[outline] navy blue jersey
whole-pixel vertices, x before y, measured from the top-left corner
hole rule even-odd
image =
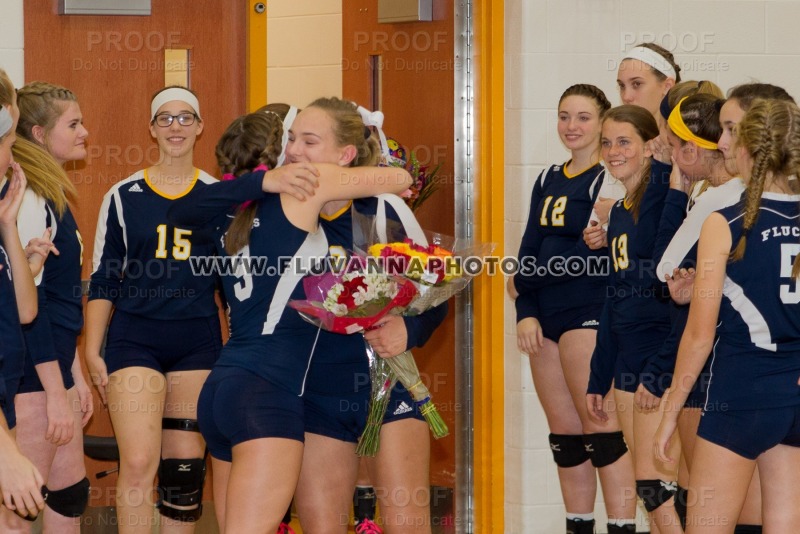
[[[599,163],[573,176],[567,175],[566,166],[553,166],[539,175],[532,191],[529,217],[519,251],[520,271],[514,278],[515,287],[519,295],[516,300],[517,320],[551,314],[576,307],[603,303],[607,269],[605,250],[590,251],[583,241],[583,231],[587,224],[603,180],[604,168]],[[574,262],[575,268],[568,268],[567,262]]]
[[[263,173],[250,173],[215,188],[216,195],[193,196],[196,208],[196,214],[189,213],[179,204],[169,214],[185,219],[190,218],[192,224],[199,227],[210,223],[217,215],[230,209],[233,205],[249,200],[258,200],[266,195],[261,189]],[[375,215],[378,200],[374,197],[358,199],[331,216],[320,215],[320,224],[324,231],[329,245],[330,255],[346,257],[353,246],[353,225],[352,208],[365,215]],[[314,360],[327,359],[338,362],[365,362],[364,353],[364,343],[361,336],[350,336],[322,331],[317,345],[318,349]],[[423,346],[446,316],[448,308],[447,302],[427,312],[413,317],[404,317],[408,337],[407,349]],[[387,217],[394,220],[398,219],[391,206],[387,206]]]
[[[657,279],[653,254],[664,201],[668,189],[671,166],[652,160],[649,182],[639,206],[638,219],[634,221],[632,206],[624,199],[617,202],[611,209],[607,237],[611,267],[603,313],[596,346],[592,359],[592,371],[589,392],[605,394],[610,387],[613,377],[614,363],[619,355],[614,337],[651,331],[668,332],[670,327],[669,294],[667,287]],[[648,374],[647,382],[659,381],[652,376],[659,363],[657,353],[640,355],[642,359],[648,361],[642,368],[642,374]]]
[[[53,325],[59,326],[74,332],[79,332],[83,324],[81,275],[83,244],[77,225],[68,205],[60,219],[56,214],[54,205],[29,189],[25,193],[18,219],[18,225],[21,242],[25,245],[32,239],[41,237],[47,228],[51,228],[51,239],[60,253],[48,255],[43,270],[35,280],[38,287],[45,289],[40,292],[40,303],[47,299],[47,309],[49,320]]]
[[[23,375],[25,348],[13,282],[13,276],[10,266],[10,261],[4,246],[0,242],[0,313],[2,317],[0,321],[0,370],[2,374],[2,381],[19,378]],[[5,404],[14,399],[4,399]]]
[[[632,206],[624,199],[617,202],[610,212],[607,239],[611,264],[607,302],[611,305],[612,332],[619,333],[648,330],[653,323],[666,322],[668,314],[667,302],[668,296],[667,287],[657,279],[653,253],[664,201],[668,189],[671,167],[652,160],[650,181],[641,200],[637,222],[633,218]]]
[[[222,283],[229,309],[231,335],[216,365],[244,368],[297,395],[302,395],[308,369],[319,329],[304,321],[299,314],[285,306],[290,299],[304,299],[305,295],[300,282],[311,260],[325,257],[328,247],[324,232],[320,230],[311,234],[294,226],[285,216],[279,195],[257,193],[264,173],[258,172],[202,190],[194,191],[179,201],[170,212],[170,220],[183,227],[192,228],[204,225],[214,230],[217,257],[215,264],[222,277]],[[233,216],[231,212],[211,219],[206,209],[209,204],[219,206],[221,200],[230,207],[238,200],[244,200],[261,196],[257,203],[256,216],[251,230],[249,244],[231,258],[224,249],[225,232]],[[251,190],[241,191],[241,185],[252,185]],[[251,258],[249,267],[241,258]]]
[[[48,203],[50,209],[53,232],[52,239],[60,255],[50,254],[46,261],[44,271],[44,283],[48,306],[48,313],[51,324],[76,332],[80,331],[83,325],[81,269],[83,264],[83,240],[73,215],[68,205],[62,216],[58,218],[52,205]]]
[[[725,403],[731,409],[756,409],[800,405],[800,387],[797,382],[800,375],[800,285],[790,276],[794,259],[800,252],[800,195],[763,193],[757,222],[748,234],[745,253],[742,259],[727,264],[717,332],[719,338],[713,351],[708,401],[717,406]],[[732,239],[732,248],[736,246],[742,233],[742,205],[737,205],[719,211],[729,223]]]
[[[89,299],[111,300],[117,308],[131,314],[157,319],[209,317],[217,313],[214,295],[216,281],[214,277],[194,276],[189,258],[210,256],[214,249],[213,243],[202,236],[193,235],[192,230],[170,224],[167,220],[167,211],[176,200],[157,191],[151,184],[144,169],[112,187],[103,200],[95,238],[93,267]],[[197,169],[194,182],[188,192],[208,187],[217,180]]]
[[[703,223],[710,213],[737,203],[741,197],[745,187],[741,179],[735,178],[717,187],[710,187],[697,195],[693,194],[691,199],[683,192],[673,189],[668,191],[661,218],[655,249],[655,258],[658,263],[657,276],[662,281],[666,280],[665,275],[671,275],[675,267],[695,268],[697,260],[697,244]],[[668,375],[674,367],[678,346],[688,320],[689,306],[676,304],[671,302],[671,329],[653,369],[655,374]],[[660,397],[672,380],[656,380],[652,386],[647,386],[652,393]],[[692,393],[693,398],[704,394],[705,386],[701,383],[701,387]],[[703,370],[702,381],[706,382],[710,364],[710,359]]]

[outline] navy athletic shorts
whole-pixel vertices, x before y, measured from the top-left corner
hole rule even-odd
[[[615,334],[618,351],[615,365],[614,384],[615,389],[633,393],[636,391],[641,380],[641,374],[649,357],[653,357],[658,354],[669,330],[652,328],[652,330],[643,332],[633,332],[623,335]]]
[[[303,396],[305,413],[305,431],[343,441],[356,443],[365,428],[371,395],[371,385],[366,357],[362,363],[347,362],[337,363],[313,363]],[[385,424],[395,421],[410,418],[423,419],[417,407],[407,390],[399,382],[392,391],[383,422]]]
[[[412,419],[424,420],[418,406],[406,389],[399,381],[392,391],[389,403],[383,420],[384,424],[406,419]]]
[[[303,399],[242,367],[214,367],[202,389],[198,401],[198,424],[212,457],[225,461],[232,462],[232,448],[237,444],[256,439],[274,437],[304,441]]]
[[[591,306],[573,308],[551,315],[543,315],[539,320],[542,330],[543,336],[557,343],[562,335],[566,332],[578,329],[590,329],[597,330],[599,326],[599,321],[602,310],[602,305],[589,305]]]
[[[748,459],[754,460],[763,453],[779,444],[800,447],[800,406],[795,406],[754,410],[727,410],[724,405],[704,408],[697,435]]]
[[[164,374],[175,371],[206,370],[212,369],[219,356],[222,344],[221,329],[218,316],[166,321],[141,317],[116,310],[111,320],[107,337],[105,352],[105,360],[109,375],[121,369],[132,367],[146,367]]]
[[[366,354],[361,362],[324,362],[312,361],[311,367],[303,395],[305,423],[305,431],[347,442],[357,442],[366,424],[369,402],[371,394],[371,386]]]

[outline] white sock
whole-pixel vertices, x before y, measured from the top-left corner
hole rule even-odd
[[[566,519],[570,520],[591,521],[595,519],[593,513],[582,514],[566,513]]]
[[[635,519],[619,519],[613,520],[609,519],[608,522],[609,525],[618,526],[622,527],[631,524],[635,524]]]

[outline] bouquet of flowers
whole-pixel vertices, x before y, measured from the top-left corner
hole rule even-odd
[[[438,234],[424,232],[408,210],[396,197],[380,195],[379,202],[388,203],[399,217],[399,221],[388,220],[385,215],[385,205],[379,204],[376,216],[367,216],[357,212],[353,213],[354,243],[356,249],[376,259],[387,275],[398,275],[416,287],[416,297],[404,307],[404,315],[419,315],[444,302],[467,286],[472,277],[463,268],[463,262],[466,257],[481,259],[493,249],[493,245],[475,245],[463,242]],[[410,351],[406,351],[401,354],[383,360],[377,364],[387,364],[393,373],[407,389],[419,407],[436,439],[446,436],[449,431],[431,399],[430,391],[422,382],[418,368]],[[382,420],[383,410],[378,418],[373,412],[381,409],[380,399],[373,396],[369,417]]]
[[[297,310],[304,319],[330,332],[345,334],[352,334],[367,329],[376,323],[389,312],[401,313],[417,293],[412,283],[399,277],[358,269],[342,273],[333,273],[329,272],[319,275],[304,277],[303,282],[307,300],[291,300],[288,305]]]
[[[438,188],[437,175],[441,167],[441,162],[431,169],[426,165],[421,165],[413,151],[409,154],[405,147],[392,138],[387,138],[389,154],[383,163],[385,165],[405,168],[412,177],[413,182],[410,188],[400,195],[412,211],[416,211]]]
[[[328,331],[343,334],[353,334],[367,329],[375,324],[388,313],[401,313],[417,294],[413,284],[403,278],[365,269],[363,263],[356,262],[361,268],[339,273],[329,273],[304,278],[303,282],[307,300],[291,300],[288,305],[297,310],[304,319]],[[384,413],[397,378],[391,375],[389,367],[383,364],[370,345],[365,341],[366,351],[370,364],[371,394],[376,410],[380,410],[379,416],[370,412],[365,430],[359,441],[359,454],[374,456],[379,446],[379,434]]]

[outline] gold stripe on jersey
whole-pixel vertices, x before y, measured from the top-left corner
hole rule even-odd
[[[321,218],[327,221],[331,221],[336,219],[352,207],[352,200],[349,200],[346,205],[336,212],[334,214],[328,215],[320,213]]]
[[[148,169],[144,169],[143,174],[145,181],[154,192],[160,196],[169,200],[174,200],[182,197],[188,194],[194,187],[199,177],[200,171],[199,169],[195,168],[193,177],[191,182],[184,191],[176,195],[170,195],[159,190],[151,181],[149,176]]]
[[[568,170],[568,166],[571,162],[571,160],[563,164],[562,170],[563,174],[567,179],[571,179],[577,176],[581,175],[590,169],[597,165],[598,162],[596,162],[574,174],[570,174]]]

